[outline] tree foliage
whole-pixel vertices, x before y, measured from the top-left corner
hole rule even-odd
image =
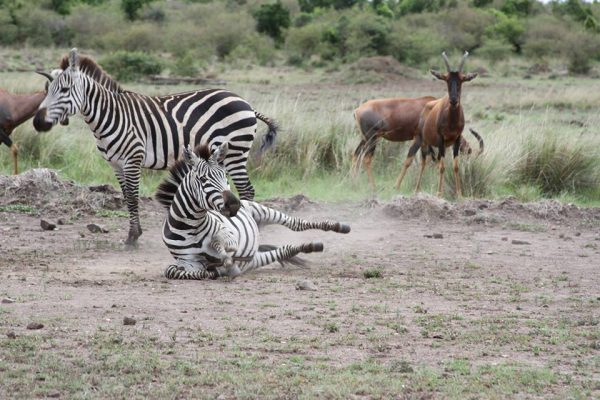
[[[290,12],[286,7],[282,5],[280,0],[275,3],[269,4],[263,4],[253,15],[257,22],[257,32],[264,33],[271,37],[278,43],[283,43],[283,30],[289,28],[291,19],[290,16]]]

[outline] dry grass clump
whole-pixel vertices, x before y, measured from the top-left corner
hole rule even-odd
[[[521,160],[516,164],[516,175],[519,182],[536,186],[546,195],[555,195],[563,193],[575,193],[599,187],[600,183],[599,153],[597,149],[584,142],[572,141],[568,142],[553,135],[542,137],[528,137],[524,143]]]

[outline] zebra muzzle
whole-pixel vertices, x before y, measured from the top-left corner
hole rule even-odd
[[[227,217],[234,217],[237,213],[240,207],[240,201],[230,190],[226,190],[222,192],[224,204],[221,210],[221,214]]]
[[[46,120],[47,109],[46,108],[42,108],[37,111],[37,112],[34,117],[33,122],[34,128],[39,132],[46,132],[50,130],[53,126],[54,125]]]

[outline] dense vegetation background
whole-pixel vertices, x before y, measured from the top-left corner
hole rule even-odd
[[[200,73],[213,61],[237,64],[281,65],[286,64],[307,68],[329,67],[351,62],[365,56],[389,55],[406,65],[429,68],[431,59],[444,50],[467,50],[491,65],[512,56],[543,64],[558,59],[572,74],[588,74],[600,57],[600,4],[583,2],[579,0],[555,1],[545,4],[532,0],[281,0],[274,1],[239,0],[0,0],[0,46],[61,47],[75,46],[107,55],[116,52],[103,64],[120,63],[125,57],[130,65],[134,59],[140,66],[133,71],[119,71],[119,79],[135,78],[136,73],[153,73],[164,70],[176,75],[192,75]]]

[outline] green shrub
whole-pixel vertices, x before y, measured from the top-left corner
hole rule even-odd
[[[118,51],[102,58],[99,63],[106,71],[120,81],[127,81],[136,80],[147,75],[160,74],[163,68],[163,63],[157,57],[143,52],[138,52]]]
[[[513,16],[508,16],[500,11],[493,10],[493,14],[496,18],[496,22],[488,28],[487,33],[492,37],[503,39],[512,44],[517,52],[520,52],[524,41],[525,26],[521,20]]]
[[[196,57],[192,51],[188,51],[182,56],[177,58],[174,63],[173,68],[173,73],[178,76],[197,76],[199,69],[196,64]]]
[[[523,51],[526,56],[536,58],[542,58],[550,56],[564,55],[566,50],[565,45],[565,38],[569,36],[569,26],[563,21],[551,15],[541,15],[533,18],[528,21],[527,30],[524,40]]]
[[[477,54],[489,60],[493,64],[494,64],[509,57],[514,47],[509,43],[503,40],[495,39],[489,39],[484,42],[483,46],[477,49]]]
[[[516,168],[516,175],[519,183],[539,187],[542,193],[546,195],[556,195],[564,192],[573,193],[600,186],[599,154],[597,149],[580,141],[565,142],[553,135],[543,136],[544,137],[531,138],[524,143],[521,159]]]
[[[468,50],[478,48],[483,44],[487,27],[493,24],[494,19],[488,12],[463,6],[455,9],[451,9],[446,11],[441,14],[442,17],[439,25],[437,25],[440,36],[444,36],[449,48],[460,50]]]
[[[390,38],[391,55],[400,61],[412,66],[423,66],[427,61],[433,57],[439,57],[442,51],[447,50],[449,46],[445,38],[440,36],[435,28],[423,27],[409,27],[396,23]]]

